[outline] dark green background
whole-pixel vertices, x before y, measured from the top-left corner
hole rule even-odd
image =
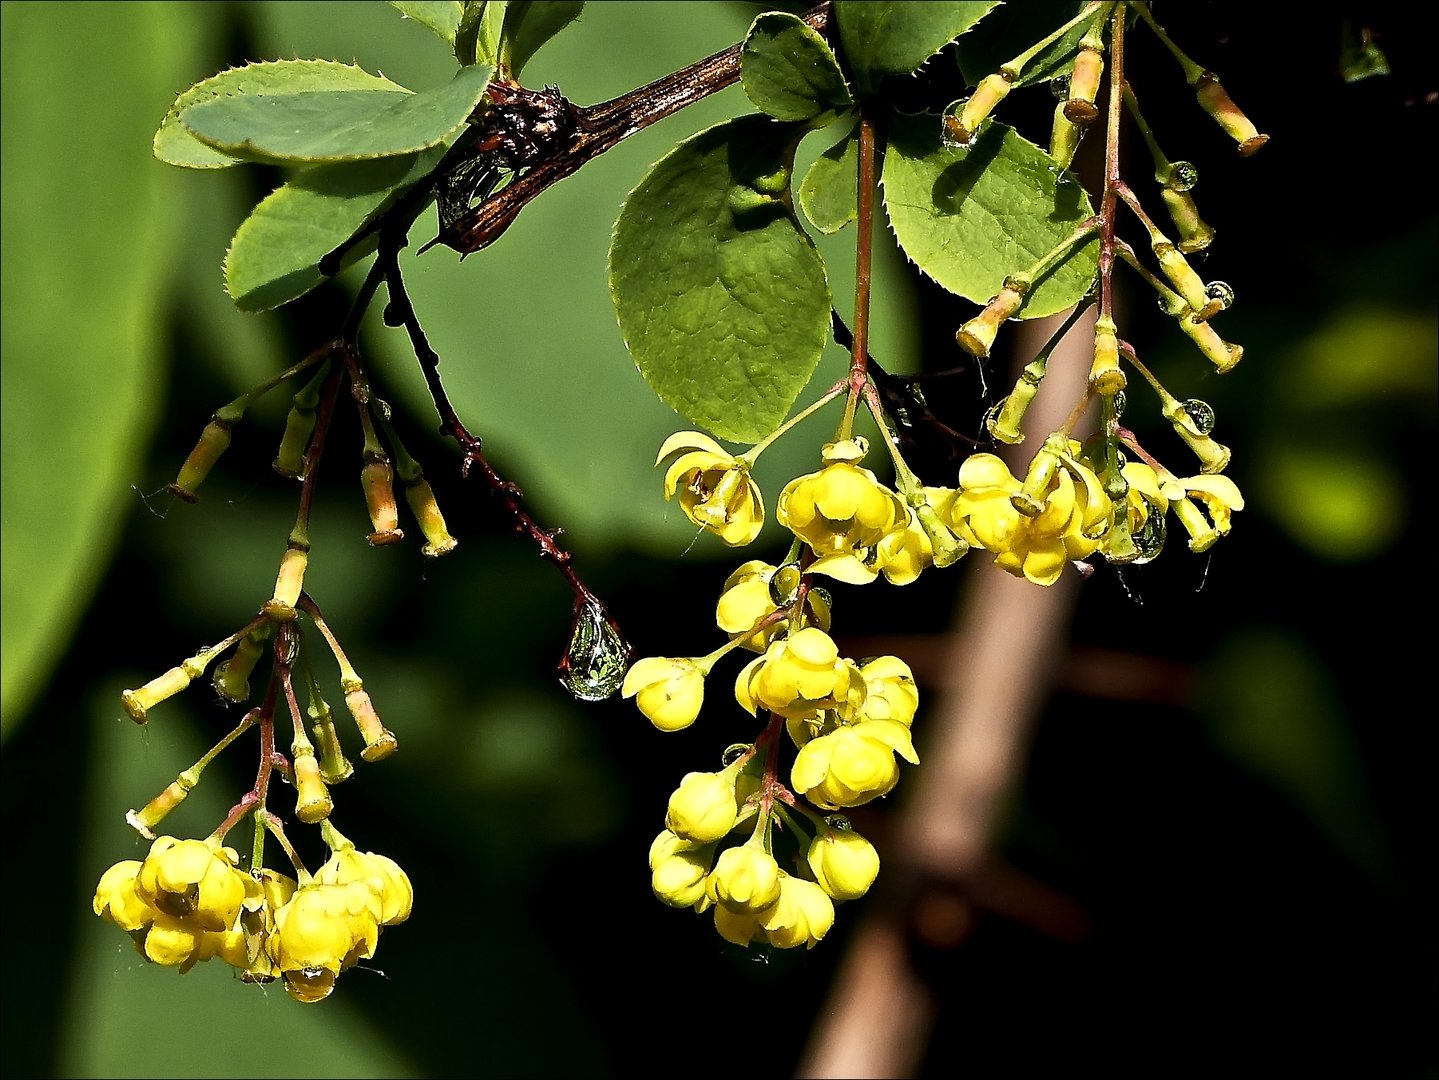
[[[376,325],[364,343],[462,543],[449,559],[425,564],[414,546],[368,549],[354,423],[343,416],[324,467],[311,586],[403,747],[336,790],[338,826],[411,871],[416,914],[385,934],[371,970],[347,972],[332,1000],[308,1009],[206,964],[185,977],[144,965],[124,937],[88,911],[102,869],[141,851],[121,815],[149,798],[232,722],[200,688],[157,708],[144,731],[123,720],[117,695],[237,627],[269,593],[296,491],[269,471],[284,402],[258,407],[193,508],[160,493],[213,408],[330,336],[347,300],[337,285],[270,316],[239,316],[220,292],[219,264],[229,233],[281,175],[256,168],[188,174],[151,161],[148,138],[176,92],[245,57],[324,56],[360,63],[417,89],[442,83],[453,69],[439,41],[381,4],[4,4],[3,11],[4,812],[9,846],[4,928],[3,1070],[6,1076],[783,1074],[791,1072],[846,936],[869,900],[842,907],[832,937],[813,952],[756,962],[724,946],[705,918],[663,908],[650,895],[643,857],[678,778],[754,732],[716,706],[690,732],[662,737],[626,702],[579,706],[552,679],[570,615],[567,589],[484,501],[458,483],[402,339]],[[1082,1068],[1116,1074],[1435,1075],[1422,1030],[1434,1011],[1432,722],[1436,221],[1426,152],[1436,137],[1421,25],[1369,4],[1397,74],[1347,86],[1336,77],[1342,8],[1318,5],[1298,24],[1243,4],[1160,12],[1274,140],[1246,162],[1189,102],[1167,57],[1135,54],[1134,78],[1168,153],[1200,165],[1199,205],[1220,236],[1202,271],[1233,283],[1240,300],[1220,328],[1249,351],[1236,372],[1218,381],[1134,291],[1123,331],[1176,388],[1212,401],[1249,505],[1209,563],[1174,543],[1157,565],[1126,576],[1141,605],[1104,569],[1085,585],[1070,641],[1119,650],[1135,672],[1178,662],[1161,700],[1128,704],[1063,686],[1048,706],[1000,845],[1006,858],[1081,904],[1095,930],[1066,945],[993,915],[958,954],[925,960],[943,1009],[925,1074],[999,1076]],[[581,570],[643,652],[705,652],[713,645],[712,602],[738,555],[692,533],[661,497],[652,453],[677,419],[650,396],[622,347],[602,276],[618,202],[677,138],[747,108],[735,87],[637,137],[545,194],[494,248],[461,264],[440,249],[411,264],[411,287],[462,412],[544,523],[565,524]],[[587,104],[613,96],[739,39],[757,5],[598,3],[534,59],[525,76]],[[944,633],[966,576],[996,572],[976,557],[909,588],[840,589],[836,634]],[[939,297],[884,257],[875,355],[954,366],[953,328],[973,307]],[[250,781],[248,750],[225,757],[171,823],[201,835]],[[814,420],[760,470],[769,505],[786,477],[808,469],[829,420]],[[1050,102],[1042,86],[1007,103],[1021,129],[1043,142]],[[837,297],[853,288],[844,235],[825,242]],[[974,431],[981,410],[972,397],[935,395],[957,427]],[[880,839],[905,785],[861,820]],[[831,347],[820,378],[844,363]]]

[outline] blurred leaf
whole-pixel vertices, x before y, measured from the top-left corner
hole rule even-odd
[[[437,146],[420,154],[406,154],[377,160],[318,166],[303,173],[267,196],[238,228],[224,263],[226,289],[242,311],[257,312],[280,306],[318,286],[325,278],[317,267],[322,257],[355,234],[370,218],[434,169],[446,148]],[[373,237],[348,249],[341,265],[349,265],[374,251],[377,240]]]
[[[817,158],[806,172],[799,189],[799,202],[806,216],[816,229],[825,234],[835,233],[858,217],[857,201],[858,185],[858,133],[856,128]]]
[[[741,53],[741,82],[745,92],[756,108],[777,119],[791,121],[811,121],[829,112],[846,109],[854,103],[832,50],[822,36],[799,17],[782,12],[768,12],[756,18],[744,40]]]
[[[1076,225],[1093,213],[1087,193],[1071,177],[1057,178],[1048,154],[1001,123],[991,123],[968,149],[949,148],[941,144],[939,124],[934,118],[894,118],[882,176],[885,204],[897,240],[919,269],[952,292],[982,305],[998,292],[1006,276],[1024,271],[1072,234]],[[1070,308],[1090,290],[1097,268],[1097,237],[1091,237],[1032,289],[1019,316],[1028,320]]]
[[[1401,404],[1421,404],[1433,413],[1439,376],[1434,356],[1439,327],[1433,311],[1421,312],[1367,305],[1348,308],[1315,325],[1280,362],[1280,384],[1290,407],[1307,411],[1346,410],[1365,405],[1393,408]]]
[[[500,57],[514,78],[518,79],[522,70],[536,51],[578,17],[584,6],[583,0],[510,0],[505,7],[503,27],[500,45]]]
[[[1075,16],[1084,8],[1088,0],[1027,0],[1022,4],[1003,4],[958,42],[957,51],[959,67],[967,82],[973,85],[1028,49]],[[1079,42],[1094,21],[1090,18],[1068,31],[1058,40],[1038,53],[1026,63],[1012,86],[1021,87],[1049,79],[1071,67]]]
[[[1394,466],[1373,450],[1346,438],[1315,447],[1275,442],[1259,452],[1252,471],[1258,476],[1257,503],[1301,545],[1327,561],[1357,561],[1372,557],[1389,546],[1398,536],[1406,520],[1406,499],[1401,478]]]
[[[1345,19],[1342,30],[1340,62],[1341,75],[1346,82],[1356,82],[1374,76],[1391,74],[1391,69],[1385,54],[1374,40],[1372,31],[1367,26],[1356,31],[1351,20]]]
[[[453,48],[465,5],[459,0],[387,0],[395,8],[403,15],[428,29]]]
[[[3,190],[3,370],[0,468],[3,472],[3,646],[0,651],[0,731],[8,734],[47,677],[81,615],[129,508],[139,504],[133,491],[166,360],[161,331],[169,309],[164,289],[180,239],[171,174],[152,161],[148,147],[154,121],[186,78],[188,58],[199,46],[203,16],[189,5],[77,6],[3,5]],[[96,57],[92,80],[73,77],[76,56]],[[125,61],[117,60],[116,42],[126,42]]]
[[[370,90],[308,90],[262,94],[238,94],[200,102],[183,109],[179,121],[188,131],[215,148],[249,158],[281,164],[333,163],[380,158],[421,151],[442,143],[464,124],[484,93],[491,71],[486,65],[463,67],[446,87],[417,93]]]
[[[1380,831],[1374,825],[1373,812],[1353,735],[1346,725],[1337,689],[1321,661],[1282,629],[1248,628],[1229,635],[1200,683],[1206,689],[1202,704],[1213,740],[1231,756],[1293,801],[1338,848],[1367,872],[1381,871],[1389,854],[1375,847]]]
[[[327,60],[281,60],[249,64],[227,70],[196,84],[175,98],[154,137],[153,151],[156,158],[172,165],[203,169],[223,168],[251,160],[223,152],[203,142],[183,126],[179,115],[191,106],[229,95],[249,94],[269,96],[278,94],[323,90],[356,90],[406,93],[406,89],[381,76],[373,75],[355,66]]]
[[[685,141],[659,161],[626,201],[617,221],[610,256],[610,281],[622,332],[642,374],[662,399],[691,421],[722,438],[739,441],[760,439],[782,421],[812,374],[829,332],[830,297],[823,264],[809,237],[799,229],[786,202],[796,129],[760,115],[731,120]]]
[[[956,0],[950,2],[903,0],[836,0],[834,10],[847,61],[855,75],[858,89],[863,93],[872,93],[883,76],[911,73],[947,44],[968,30],[999,4],[997,0]]]

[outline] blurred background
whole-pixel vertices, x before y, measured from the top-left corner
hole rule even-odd
[[[1156,564],[1067,583],[1047,609],[1045,646],[1021,670],[1031,704],[1012,724],[1014,758],[994,780],[991,855],[942,881],[906,843],[924,767],[853,818],[887,863],[871,896],[841,907],[831,936],[811,953],[744,954],[717,937],[708,918],[664,908],[651,896],[644,858],[678,778],[755,734],[751,718],[713,703],[690,731],[662,736],[627,702],[575,703],[554,680],[570,622],[570,592],[479,492],[461,486],[401,333],[369,325],[361,343],[461,542],[454,555],[428,563],[412,543],[370,550],[353,421],[337,424],[314,517],[313,591],[403,749],[336,790],[335,823],[362,847],[398,858],[416,885],[415,913],[321,1005],[305,1007],[208,963],[183,976],[144,964],[124,936],[89,911],[100,872],[145,850],[123,821],[235,722],[199,687],[156,708],[144,730],[123,717],[118,695],[238,628],[269,594],[297,490],[269,470],[287,405],[283,390],[254,408],[193,507],[163,493],[212,410],[332,336],[356,281],[350,275],[271,315],[241,316],[223,294],[219,266],[233,228],[283,176],[261,167],[185,173],[152,160],[149,138],[178,91],[244,59],[302,56],[353,61],[418,90],[446,82],[454,66],[439,40],[383,3],[3,4],[3,802],[8,836],[3,1071],[6,1076],[609,1076],[651,1070],[700,1075],[812,1070],[850,988],[888,978],[852,959],[863,928],[887,927],[925,1011],[897,1072],[1003,1077],[1086,1067],[1115,1075],[1213,1074],[1435,1076],[1433,592],[1430,478],[1436,434],[1436,209],[1429,165],[1437,112],[1427,16],[1386,4],[1308,5],[1299,17],[1253,4],[1154,5],[1175,38],[1211,68],[1272,142],[1248,161],[1192,105],[1170,60],[1137,34],[1131,73],[1167,153],[1200,166],[1199,208],[1220,235],[1202,270],[1238,292],[1219,330],[1247,348],[1244,364],[1219,380],[1139,291],[1130,292],[1120,330],[1178,392],[1213,403],[1247,506],[1211,558],[1190,555],[1176,536]],[[603,275],[610,228],[622,198],[675,140],[748,107],[735,86],[629,140],[542,196],[492,248],[462,264],[443,248],[408,263],[409,285],[460,411],[543,524],[563,525],[581,572],[643,655],[710,651],[714,599],[741,557],[780,558],[785,542],[771,529],[744,557],[693,531],[662,497],[653,452],[680,421],[647,390],[622,346]],[[943,757],[944,726],[986,674],[958,676],[952,658],[1026,651],[979,607],[998,572],[977,554],[910,587],[837,588],[835,635],[847,655],[896,652],[910,660],[926,693],[914,728],[921,757]],[[525,72],[584,105],[610,98],[740,39],[758,4],[601,3],[543,49]],[[939,294],[886,249],[878,267],[874,354],[893,371],[941,371],[961,363],[952,330],[974,307]],[[203,836],[252,780],[250,751],[232,749],[164,827]],[[786,478],[811,469],[830,419],[799,428],[760,464],[768,505]],[[930,394],[954,426],[974,434],[984,411],[968,368]],[[1393,73],[1347,84],[1338,75],[1343,42],[1368,27]],[[853,273],[847,233],[824,243],[841,312],[848,314]],[[1005,116],[1042,144],[1052,103],[1041,86]],[[893,1028],[847,1018],[853,1042],[883,1044]],[[319,838],[296,826],[301,851],[319,862]],[[1149,405],[1132,398],[1131,425],[1145,433]],[[831,346],[816,384],[844,370]]]

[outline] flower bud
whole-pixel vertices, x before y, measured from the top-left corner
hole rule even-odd
[[[1126,378],[1119,364],[1118,342],[1115,323],[1110,316],[1102,316],[1096,321],[1094,353],[1089,379],[1089,386],[1094,392],[1109,397],[1125,388]]]
[[[710,899],[734,912],[754,914],[760,913],[780,898],[780,871],[774,857],[751,841],[722,851],[707,881],[706,892]]]
[[[1211,361],[1219,374],[1226,373],[1242,359],[1244,350],[1241,346],[1225,342],[1209,323],[1196,317],[1194,313],[1190,312],[1180,316],[1177,321],[1181,330],[1196,344],[1205,357]]]
[[[970,145],[985,124],[993,110],[1010,92],[1013,77],[1001,71],[987,76],[980,81],[973,95],[956,110],[946,111],[943,121],[943,138],[952,145],[963,147]]]
[[[346,704],[366,744],[361,756],[365,761],[374,762],[389,757],[397,748],[397,739],[382,723],[368,693],[359,685],[345,690]]]
[[[172,668],[135,690],[124,690],[121,696],[123,705],[128,715],[138,724],[146,724],[148,710],[157,704],[181,692],[189,686],[192,677],[185,664]]]
[[[820,887],[835,900],[853,900],[865,894],[876,879],[880,864],[879,856],[871,843],[856,832],[826,827],[814,837],[807,850],[807,861]]]
[[[1259,133],[1258,129],[1233,102],[1215,75],[1206,71],[1200,77],[1195,86],[1197,100],[1203,110],[1216,120],[1221,127],[1238,145],[1239,155],[1247,157],[1258,151],[1268,140],[1269,136]]]
[[[308,544],[301,545],[292,540],[282,557],[272,598],[263,605],[262,612],[268,619],[279,621],[293,621],[296,616],[295,607],[300,595],[308,562]]]
[[[635,697],[637,707],[661,731],[677,731],[688,727],[695,721],[703,703],[705,671],[691,658],[647,657],[636,662],[626,674],[620,689],[623,698]]]
[[[727,770],[723,772],[689,772],[669,798],[666,819],[667,828],[681,839],[698,843],[709,843],[721,839],[734,827],[738,814],[735,774]]]
[[[407,501],[427,541],[420,551],[427,557],[437,557],[452,551],[458,543],[448,531],[446,523],[437,503],[432,488],[425,479],[421,478],[405,483],[405,493]]]

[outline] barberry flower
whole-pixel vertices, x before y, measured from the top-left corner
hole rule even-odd
[[[137,893],[135,880],[142,863],[136,860],[126,860],[117,863],[106,870],[98,883],[92,904],[94,913],[128,932],[141,931],[153,921],[156,913]]]
[[[738,817],[738,805],[735,772],[727,768],[724,772],[689,772],[669,798],[666,817],[667,828],[682,839],[698,843],[709,843],[724,837],[734,826]]]
[[[872,582],[879,574],[876,546],[895,525],[907,523],[907,507],[898,494],[882,485],[872,472],[853,463],[863,452],[863,441],[858,439],[826,447],[827,464],[820,471],[795,478],[780,492],[775,516],[811,548],[817,559],[807,567],[809,572],[826,574],[854,585]]]
[[[156,838],[136,874],[135,890],[138,896],[158,913],[180,920],[197,930],[222,931],[234,927],[252,879],[238,868],[238,853],[214,840],[177,839],[169,835]]]
[[[710,871],[715,851],[714,844],[700,844],[683,839],[667,829],[658,835],[650,848],[650,861],[652,890],[658,899],[670,906],[681,908],[693,906],[706,898],[706,880]]]
[[[712,901],[737,913],[759,913],[779,899],[781,873],[774,857],[752,840],[721,852],[706,882],[706,894]]]
[[[752,560],[741,565],[727,579],[716,609],[716,623],[733,641],[742,638],[741,646],[762,653],[776,636],[788,628],[784,620],[778,620],[758,631],[752,630],[757,623],[780,609],[775,597],[777,592],[787,595],[796,592],[799,582],[799,572],[792,564],[779,568],[759,560]],[[804,623],[828,631],[830,624],[830,607],[828,597],[823,591],[812,588],[806,592]],[[775,583],[776,574],[781,575],[779,589]]]
[[[372,888],[379,898],[380,906],[377,918],[381,925],[392,925],[405,921],[411,912],[413,901],[413,887],[406,873],[394,860],[373,852],[360,852],[347,840],[333,851],[330,859],[314,874],[313,882],[320,884],[346,884],[356,881],[363,882]]]
[[[903,660],[890,654],[864,662],[859,669],[864,680],[866,694],[858,713],[859,720],[886,720],[899,722],[907,727],[911,724],[918,705],[918,692],[911,669]]]
[[[880,864],[879,856],[871,843],[854,831],[826,826],[812,839],[806,854],[807,862],[819,886],[831,897],[837,900],[852,900],[864,895],[876,879]]]
[[[869,720],[851,725],[842,725],[805,743],[797,753],[791,769],[792,788],[823,809],[836,809],[861,805],[888,793],[898,782],[899,774],[896,753],[912,764],[919,764],[908,727],[894,720]]]
[[[662,446],[656,460],[656,465],[677,451],[685,450],[668,468],[664,481],[666,501],[673,498],[678,490],[680,508],[691,522],[717,535],[726,545],[743,546],[758,537],[765,519],[761,492],[749,474],[749,462],[725,452],[712,438],[698,431],[683,431],[670,436]]]
[[[378,939],[383,903],[380,893],[367,881],[356,880],[342,883],[306,882],[274,915],[274,931],[266,940],[267,951],[291,996],[307,1004],[328,997],[340,972],[362,959],[373,956]]]
[[[692,658],[647,657],[636,661],[625,675],[621,688],[622,698],[635,697],[638,708],[660,731],[677,731],[689,727],[697,717],[703,702],[705,669]]]
[[[834,906],[831,898],[822,887],[811,881],[779,871],[779,897],[773,905],[758,916],[768,942],[778,948],[792,948],[801,945],[812,948],[827,934],[834,921]]]
[[[1165,474],[1160,477],[1162,494],[1169,499],[1177,516],[1190,534],[1189,548],[1196,553],[1206,551],[1220,538],[1230,533],[1232,512],[1244,509],[1244,499],[1237,485],[1226,476],[1210,474],[1178,478]]]
[[[855,663],[839,656],[838,648],[828,634],[817,627],[807,627],[787,637],[773,642],[762,656],[750,662],[740,673],[736,682],[736,698],[752,716],[761,707],[791,718],[806,717],[820,710],[854,706],[863,698],[864,684]]]

